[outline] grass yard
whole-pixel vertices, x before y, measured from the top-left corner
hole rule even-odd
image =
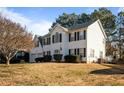
[[[3,65],[5,64],[0,64],[0,85],[52,85],[50,86],[57,85],[68,85],[66,86],[73,85],[102,85],[124,85],[124,65],[105,64],[85,64],[77,63],[79,64],[69,63],[35,63],[33,64],[12,64],[9,66]]]

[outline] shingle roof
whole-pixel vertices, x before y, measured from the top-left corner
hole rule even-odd
[[[77,24],[70,27],[67,29],[72,30],[82,28],[87,27],[96,21],[95,19],[95,21],[91,21],[81,24]]]

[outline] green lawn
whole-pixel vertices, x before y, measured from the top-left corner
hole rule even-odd
[[[32,64],[12,64],[9,66],[3,65],[5,64],[0,64],[0,85],[68,85],[66,86],[71,85],[124,85],[124,65],[120,65],[104,64],[85,64],[77,63],[79,64],[69,63],[36,63]]]

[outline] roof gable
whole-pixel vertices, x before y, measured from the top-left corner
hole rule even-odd
[[[56,24],[49,33],[51,34],[56,28],[59,28],[63,29],[64,32],[68,32],[68,29],[64,27],[59,24]]]
[[[100,20],[98,18],[97,23],[98,23],[103,34],[106,39],[107,37],[107,36],[104,29]]]

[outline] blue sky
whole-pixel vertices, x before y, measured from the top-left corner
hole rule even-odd
[[[77,14],[86,13],[90,14],[92,12],[96,9],[98,9],[98,7],[62,7],[60,8],[56,7],[42,8],[44,7],[39,8],[23,7],[18,7],[14,8],[13,7],[9,8],[0,8],[0,12],[5,16],[10,19],[16,22],[18,22],[22,24],[22,25],[26,25],[29,32],[30,30],[33,34],[42,35],[46,34],[52,23],[53,22],[54,22],[56,18],[64,12],[67,13],[75,13]],[[124,10],[124,8],[114,7],[110,7],[107,9],[109,9],[115,14],[117,14],[119,11]]]

